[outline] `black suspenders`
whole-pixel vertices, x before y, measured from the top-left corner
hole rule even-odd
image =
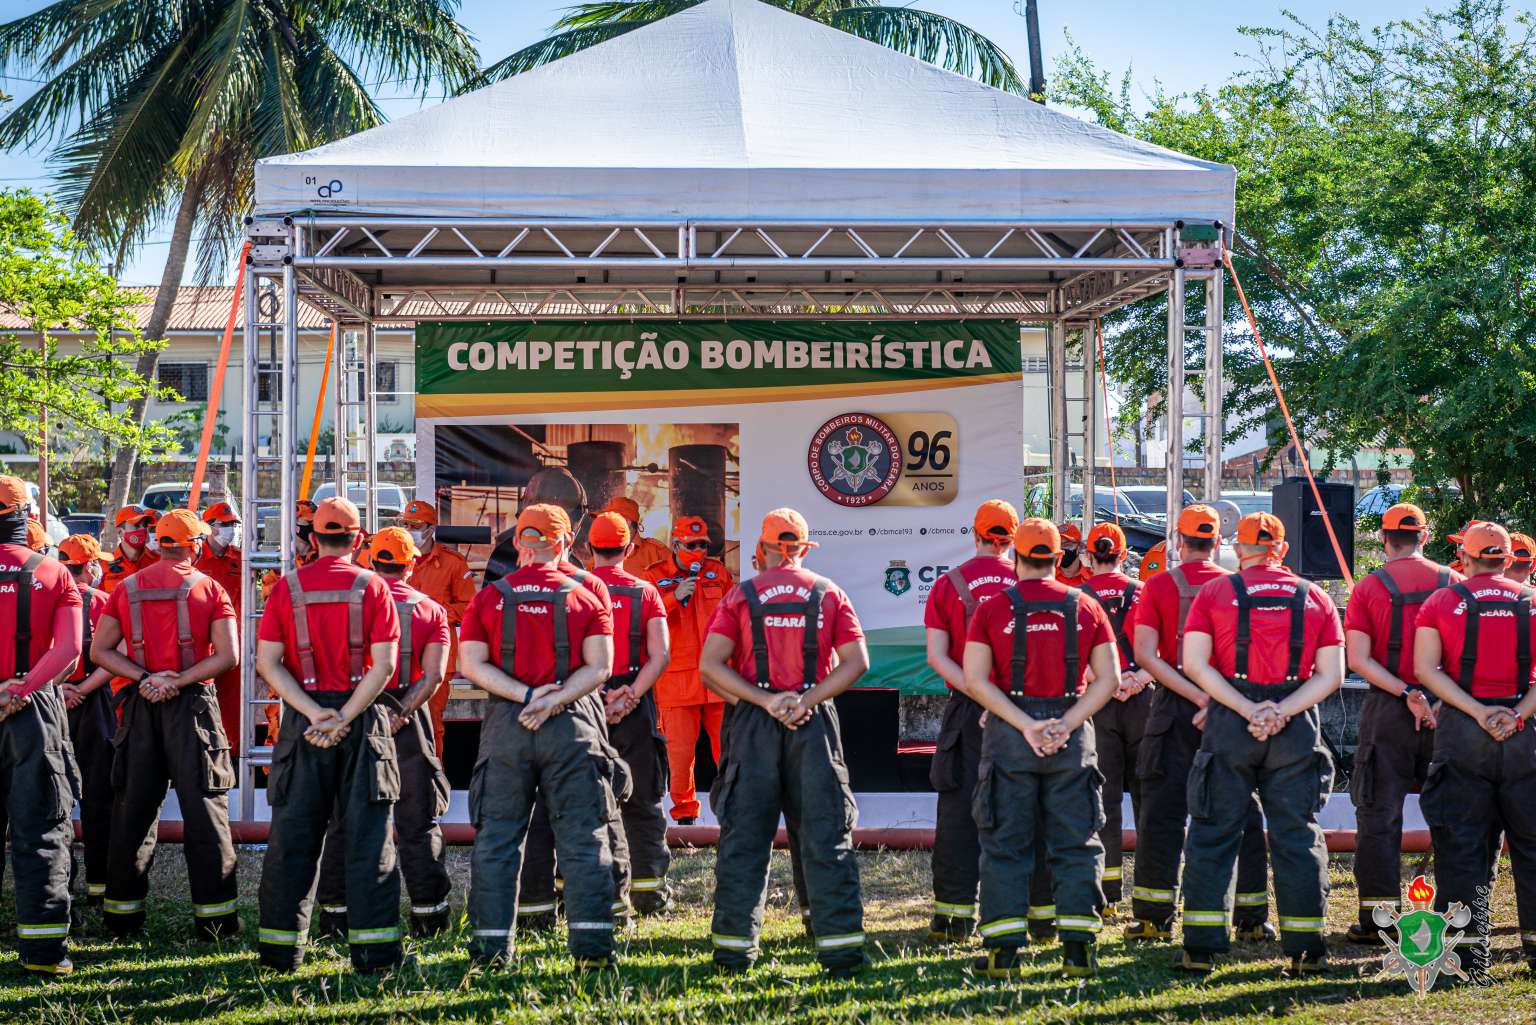
[[[1528,692],[1532,667],[1532,650],[1530,632],[1532,601],[1536,591],[1522,587],[1516,599],[1477,599],[1465,583],[1458,583],[1450,586],[1466,605],[1466,619],[1464,640],[1457,683],[1464,691],[1471,692],[1478,655],[1478,641],[1483,608],[1498,606],[1512,606],[1516,625],[1516,653],[1517,673],[1514,698],[1518,702]]]
[[[554,632],[555,660],[555,683],[563,684],[569,672],[570,650],[567,609],[567,596],[581,585],[567,576],[555,590],[515,591],[504,577],[492,583],[503,598],[500,668],[508,675],[512,675],[515,657],[517,605],[527,603],[548,603],[551,607]]]
[[[825,578],[816,577],[812,585],[809,598],[802,602],[774,602],[769,606],[764,604],[759,597],[754,580],[743,581],[740,586],[748,607],[751,625],[756,682],[759,688],[772,689],[769,656],[766,634],[765,616],[770,608],[774,614],[803,615],[805,622],[802,639],[804,665],[803,672],[803,690],[815,686],[819,659],[819,621],[822,605],[829,583]]]
[[[1431,590],[1408,592],[1403,592],[1386,567],[1382,565],[1371,574],[1380,581],[1388,592],[1391,603],[1391,612],[1386,667],[1390,673],[1397,673],[1404,641],[1405,625],[1405,611],[1407,606],[1421,607],[1434,592],[1447,586],[1449,582],[1449,570],[1443,566],[1439,568],[1435,584]]]
[[[80,668],[81,679],[88,678],[96,667],[90,656],[91,643],[93,638],[93,631],[91,615],[92,601],[99,593],[96,589],[88,587],[81,587],[80,591],[82,599],[82,644]]]
[[[19,568],[0,568],[0,583],[14,584],[16,596],[15,658],[12,676],[20,678],[31,669],[31,615],[32,583],[34,571],[42,562],[44,557],[41,553],[31,552]]]
[[[1110,621],[1113,634],[1130,670],[1137,668],[1132,646],[1124,628],[1131,608],[1140,585],[1134,581],[1127,581],[1121,596],[1117,599],[1105,599],[1092,587],[1091,583],[1085,583],[1083,587],[1098,603],[1105,612]]]
[[[1028,663],[1028,617],[1035,613],[1050,612],[1062,615],[1065,664],[1066,669],[1063,679],[1063,696],[1075,696],[1081,679],[1080,660],[1077,641],[1078,619],[1081,591],[1070,587],[1062,599],[1024,601],[1015,585],[1004,592],[1011,604],[1014,615],[1013,646],[1010,689],[1010,694],[1023,695],[1025,671]]]
[[[1249,677],[1249,652],[1251,640],[1251,611],[1256,608],[1290,609],[1289,653],[1286,674],[1286,682],[1298,681],[1304,640],[1305,609],[1310,585],[1298,578],[1294,595],[1253,596],[1249,593],[1240,575],[1234,574],[1231,578],[1238,609],[1234,672],[1235,679],[1247,682]]]
[[[643,663],[641,656],[644,629],[643,610],[644,588],[621,585],[608,585],[610,595],[624,598],[627,602],[628,622],[629,663],[622,672],[628,674],[638,673]]]

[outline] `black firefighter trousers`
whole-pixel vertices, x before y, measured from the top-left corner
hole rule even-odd
[[[8,829],[15,883],[16,927],[21,964],[48,968],[65,960],[70,922],[70,848],[74,832],[70,814],[78,794],[78,776],[68,742],[64,704],[55,687],[47,686],[34,693],[30,705],[0,721],[0,836]]]
[[[431,720],[425,705],[394,737],[400,780],[400,797],[394,807],[395,840],[401,872],[410,901],[410,920],[412,935],[431,935],[448,928],[451,883],[445,860],[446,847],[438,819],[447,811],[451,795],[449,781],[435,752]],[[333,814],[325,839],[316,897],[320,909],[323,932],[342,937],[348,932],[346,838],[344,822],[340,814]],[[386,692],[379,700],[392,715],[400,711],[394,696]]]
[[[1103,848],[1098,835],[1104,824],[1100,774],[1097,769],[1094,730],[1091,721],[1072,733],[1065,748],[1043,759],[1035,753],[1021,731],[993,716],[985,727],[978,781],[971,808],[980,839],[980,933],[984,947],[1015,948],[1023,945],[1031,925],[1027,882],[1033,875],[1042,838],[1050,869],[1056,928],[1063,942],[1094,943],[1101,928]],[[1067,710],[1074,699],[1014,697],[1013,702],[1032,718],[1057,718]]]
[[[1119,904],[1123,891],[1123,800],[1126,793],[1131,796],[1134,828],[1141,829],[1141,787],[1137,769],[1138,755],[1144,736],[1155,689],[1148,687],[1124,701],[1113,699],[1093,717],[1099,771],[1104,779],[1102,794],[1106,822],[1099,836],[1106,852],[1102,882],[1105,899],[1109,905]]]
[[[621,775],[607,748],[593,702],[586,698],[545,721],[536,731],[529,731],[517,720],[525,704],[493,697],[488,700],[478,756],[470,787],[470,816],[476,832],[472,857],[469,908],[471,960],[480,963],[501,963],[513,955],[524,844],[537,795],[547,802],[556,852],[562,867],[570,951],[579,963],[610,960],[614,947],[614,863],[609,837],[620,817],[613,781]]]
[[[981,846],[972,806],[983,749],[982,706],[962,693],[952,690],[943,714],[929,781],[937,793],[936,825],[931,862],[935,917],[974,922],[980,873]],[[1029,884],[1030,934],[1041,939],[1054,934],[1055,909],[1048,856],[1043,835],[1037,838],[1033,868]]]
[[[1396,911],[1401,909],[1401,852],[1405,798],[1424,787],[1432,758],[1436,731],[1429,728],[1415,730],[1415,719],[1403,699],[1373,687],[1364,698],[1361,714],[1358,745],[1350,781],[1350,792],[1356,816],[1356,846],[1354,872],[1359,900],[1359,926],[1371,936],[1378,931],[1371,915],[1379,905]]]
[[[400,770],[386,707],[376,702],[353,722],[347,736],[333,748],[322,749],[305,740],[308,719],[284,705],[267,790],[272,819],[260,882],[259,957],[261,965],[281,971],[296,970],[305,958],[314,885],[326,830],[334,812],[339,812],[347,838],[345,859],[349,949],[354,969],[369,972],[397,964],[403,957],[400,921],[400,876],[392,830],[392,810],[402,791]],[[310,692],[310,697],[325,708],[341,708],[351,694],[340,692]]]
[[[110,685],[104,684],[88,694],[80,705],[67,713],[71,743],[81,775],[80,822],[83,845],[86,894],[91,901],[100,903],[106,894],[113,803],[112,768],[114,753],[112,740],[117,727],[116,713]]]
[[[823,702],[804,725],[790,731],[758,706],[739,703],[733,710],[729,732],[731,745],[710,800],[720,826],[712,932],[715,963],[729,967],[749,967],[758,955],[770,856],[781,813],[796,825],[794,839],[803,869],[818,960],[828,969],[852,968],[864,963],[862,912],[858,868],[851,836],[857,813],[844,758],[836,710],[831,702]]]
[[[236,857],[229,824],[228,791],[235,785],[235,773],[214,690],[210,684],[192,684],[164,702],[148,703],[132,686],[120,695],[121,720],[113,740],[114,756],[110,775],[114,794],[110,834],[114,839],[109,852],[104,922],[109,932],[120,937],[135,934],[144,928],[150,872],[156,850],[159,815],[169,785],[175,789],[184,827],[183,851],[187,867],[195,934],[200,940],[238,935]]]
[[[1137,844],[1133,898],[1133,917],[1169,927],[1177,907],[1181,857],[1185,848],[1189,776],[1204,735],[1193,723],[1195,704],[1161,686],[1155,692],[1137,762],[1143,801],[1137,816]],[[1250,796],[1246,801],[1237,861],[1234,925],[1239,929],[1258,925],[1268,919],[1267,853],[1263,819],[1257,796]]]
[[[1494,740],[1476,721],[1446,705],[1435,733],[1434,757],[1421,797],[1421,807],[1431,833],[1439,910],[1459,901],[1473,912],[1469,935],[1472,966],[1488,968],[1491,918],[1487,893],[1492,881],[1488,856],[1489,835],[1502,829],[1508,839],[1523,954],[1528,963],[1536,967],[1536,732],[1529,725],[1502,743]]]
[[[1321,740],[1319,713],[1315,707],[1293,718],[1277,735],[1260,742],[1249,733],[1247,720],[1213,700],[1201,746],[1188,780],[1188,804],[1191,821],[1186,842],[1183,903],[1183,945],[1189,952],[1220,954],[1229,950],[1233,903],[1233,879],[1251,799],[1256,790],[1268,828],[1268,845],[1273,866],[1282,950],[1289,955],[1324,953],[1329,875],[1325,837],[1316,819],[1332,790],[1333,763]],[[1279,700],[1296,688],[1288,685],[1262,686],[1235,684],[1252,700]]]

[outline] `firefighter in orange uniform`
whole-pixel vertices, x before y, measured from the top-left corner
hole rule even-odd
[[[26,527],[27,537],[26,543],[28,548],[45,555],[57,555],[57,550],[54,541],[39,521],[35,519],[28,519]]]
[[[159,556],[152,547],[152,531],[160,516],[153,510],[136,504],[120,508],[113,519],[119,533],[119,544],[109,560],[99,588],[109,595],[121,581],[141,569],[158,561]]]
[[[194,566],[197,570],[216,582],[223,588],[235,610],[238,623],[242,615],[242,551],[240,546],[241,526],[239,515],[230,503],[221,501],[209,506],[202,514],[202,520],[209,526],[210,534],[205,538],[202,553]],[[220,675],[214,682],[222,722],[232,749],[232,756],[238,758],[240,750],[241,675],[237,667]]]
[[[1068,522],[1058,526],[1062,548],[1062,558],[1055,575],[1057,581],[1069,587],[1078,587],[1088,582],[1094,575],[1083,555],[1083,536],[1077,523]]]
[[[638,503],[626,496],[613,496],[601,511],[615,513],[623,517],[628,524],[630,536],[633,540],[634,550],[623,562],[624,572],[641,577],[651,566],[670,558],[671,552],[663,542],[643,536],[640,521],[641,515]]]
[[[451,676],[458,663],[457,644],[459,625],[476,593],[474,576],[466,560],[459,552],[436,542],[435,535],[438,517],[435,507],[427,501],[414,500],[408,503],[398,519],[399,525],[408,532],[421,555],[416,560],[410,575],[411,586],[442,606],[447,613],[450,632],[449,668]],[[436,754],[442,757],[444,738],[444,714],[451,690],[449,685],[437,687],[428,703]]]
[[[642,576],[660,590],[667,613],[671,647],[671,662],[655,686],[662,735],[667,738],[673,819],[684,826],[694,824],[701,809],[695,790],[694,771],[695,750],[701,730],[708,734],[715,760],[718,766],[724,699],[704,686],[699,673],[699,654],[715,610],[734,583],[724,563],[707,555],[710,542],[706,520],[696,516],[681,516],[673,523],[673,551],[666,559],[647,568]]]

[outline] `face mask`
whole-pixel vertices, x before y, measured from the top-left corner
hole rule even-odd
[[[705,557],[705,552],[684,550],[678,553],[677,560],[679,566],[690,573],[695,572],[702,563]]]
[[[213,529],[212,536],[215,542],[221,546],[228,547],[234,540],[236,527],[231,524],[218,524]]]
[[[160,546],[158,536],[154,535],[150,535],[147,540],[145,546],[147,551],[152,552],[159,552]]]
[[[142,527],[137,527],[123,533],[122,540],[137,550],[144,550],[147,546],[149,539],[147,530]]]
[[[426,541],[426,531],[418,529],[412,529],[407,532],[412,540],[413,544],[420,548]]]

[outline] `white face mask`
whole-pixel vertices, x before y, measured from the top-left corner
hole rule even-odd
[[[213,540],[221,547],[228,547],[233,541],[236,535],[237,525],[231,524],[218,524],[213,527],[212,536]]]
[[[408,533],[414,545],[419,548],[426,543],[426,534],[425,530],[417,529],[410,529]]]
[[[158,537],[155,533],[150,533],[146,542],[146,551],[158,553],[160,549],[160,545]]]

